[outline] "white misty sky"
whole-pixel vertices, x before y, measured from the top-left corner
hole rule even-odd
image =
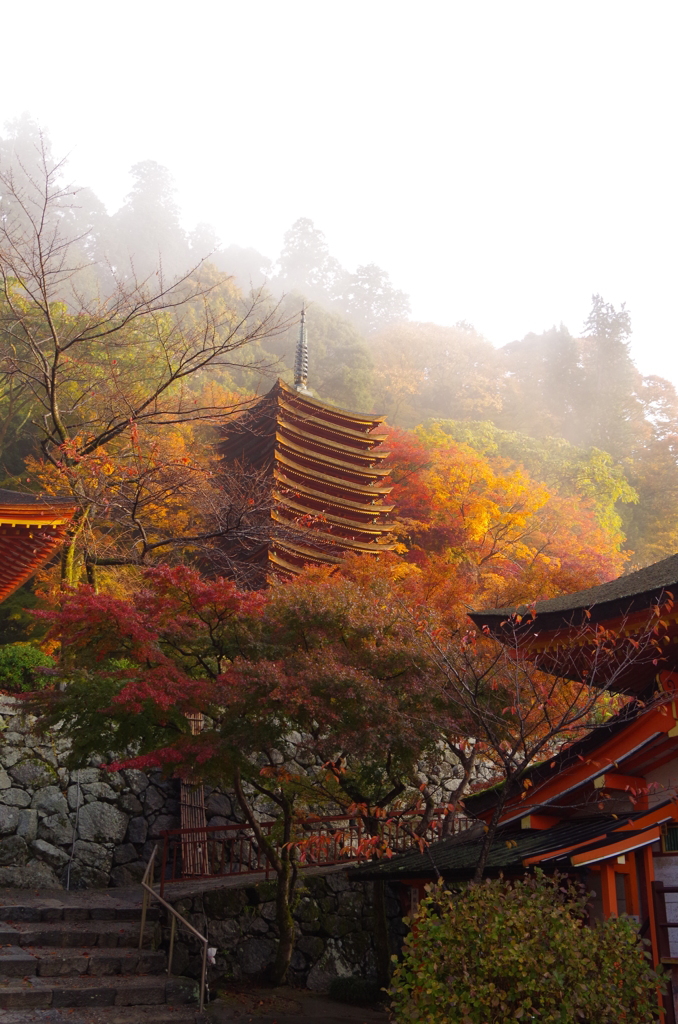
[[[308,216],[325,232],[331,251],[349,268],[375,261],[411,296],[414,318],[448,324],[466,318],[498,345],[562,321],[577,334],[596,290],[615,305],[626,301],[634,323],[634,354],[641,370],[678,379],[676,144],[676,35],[678,8],[674,0],[419,0],[289,0],[103,3],[35,0],[29,5],[2,5],[3,48],[0,123],[28,111],[48,129],[56,154],[70,153],[70,175],[96,192],[114,211],[130,187],[129,166],[153,158],[173,171],[186,225],[210,221],[225,244],[238,243],[276,257],[285,231],[298,216]]]

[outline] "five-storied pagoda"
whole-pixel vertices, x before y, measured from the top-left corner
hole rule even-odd
[[[240,538],[228,545],[225,551],[234,564],[249,568],[253,586],[265,586],[269,577],[291,578],[307,565],[339,564],[348,552],[373,553],[392,549],[388,515],[394,507],[384,501],[392,488],[380,486],[389,471],[383,464],[388,454],[382,446],[386,435],[378,431],[385,417],[346,411],[313,398],[308,388],[308,347],[305,314],[303,308],[296,353],[293,388],[280,380],[227,430],[221,449],[227,472],[237,466],[245,473],[258,474],[272,489],[268,525],[257,538],[248,542]]]

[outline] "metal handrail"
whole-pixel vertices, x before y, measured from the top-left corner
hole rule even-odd
[[[154,846],[141,882],[144,891],[142,905],[142,912],[139,945],[139,949],[142,949],[147,910],[150,905],[151,896],[156,899],[171,913],[171,932],[167,971],[168,977],[171,973],[171,969],[177,920],[203,944],[203,949],[200,991],[199,1012],[202,1013],[204,1009],[204,1004],[208,947],[208,939],[199,932],[170,904],[161,897],[153,888],[153,878],[157,846]]]

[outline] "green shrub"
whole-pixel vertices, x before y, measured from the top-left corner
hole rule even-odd
[[[52,678],[35,670],[43,668],[50,668],[54,666],[54,660],[35,646],[29,643],[17,643],[0,647],[0,691],[15,693],[25,692],[44,687],[52,682]]]
[[[614,918],[590,928],[585,924],[585,907],[590,895],[561,878],[552,879],[539,872],[521,881],[490,880],[453,895],[440,884],[430,888],[406,940],[403,958],[395,969],[391,988],[392,1006],[397,1024],[504,1024],[508,1021],[537,1021],[541,1024],[644,1024],[658,1020],[657,985],[664,984],[639,941],[635,925],[629,918]]]

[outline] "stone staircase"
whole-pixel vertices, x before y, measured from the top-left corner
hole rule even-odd
[[[155,949],[161,936],[157,908],[149,909],[142,951],[138,949],[141,910],[137,893],[127,899],[110,895],[111,890],[69,894],[25,894],[15,890],[11,901],[0,898],[0,1022],[49,1021],[76,1024],[171,1024],[194,1024],[203,1019],[197,1014],[198,986],[194,980],[166,975],[167,959],[164,951]]]

